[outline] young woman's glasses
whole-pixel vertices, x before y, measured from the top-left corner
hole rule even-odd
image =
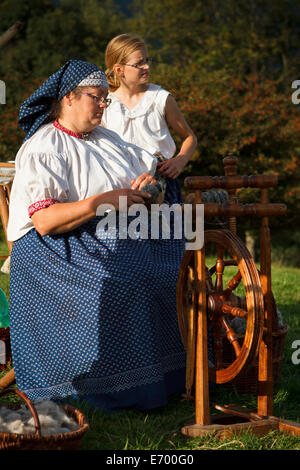
[[[138,69],[142,69],[145,65],[151,65],[152,61],[152,59],[150,58],[146,58],[145,60],[141,60],[141,61],[135,64],[123,64],[125,65],[133,67]]]
[[[95,104],[100,105],[106,105],[107,108],[111,103],[112,100],[109,98],[100,97],[100,99],[98,96],[85,92],[81,92],[81,91],[78,93],[86,95],[92,98]]]

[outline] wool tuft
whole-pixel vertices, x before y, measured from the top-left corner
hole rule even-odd
[[[41,430],[41,435],[67,433],[79,429],[79,425],[70,417],[67,414],[60,406],[53,402],[49,401],[34,403],[40,422]],[[0,432],[5,432],[21,434],[35,434],[35,428],[34,419],[30,411],[25,405],[21,405],[19,409],[13,410],[8,407],[0,406]]]

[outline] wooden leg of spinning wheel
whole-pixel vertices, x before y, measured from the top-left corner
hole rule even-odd
[[[206,283],[205,260],[205,249],[204,247],[200,250],[195,251],[195,261],[198,289],[197,287],[198,297],[197,333],[196,352],[195,392],[195,419],[196,425],[206,425],[210,424],[209,404],[209,391],[208,368],[207,334],[206,294]]]
[[[270,236],[270,232],[268,224],[268,219],[264,216],[261,223],[260,248],[261,256],[260,254],[261,274],[260,278],[264,298],[265,320],[265,329],[259,350],[259,366],[258,379],[259,383],[258,396],[258,414],[265,416],[271,416],[273,413],[273,378],[272,347],[272,314],[271,291],[271,259]],[[267,202],[267,194],[266,190],[262,190],[262,202]]]

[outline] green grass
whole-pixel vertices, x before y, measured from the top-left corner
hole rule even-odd
[[[300,436],[296,437],[273,431],[261,438],[247,432],[222,441],[212,436],[208,436],[196,438],[187,438],[181,434],[181,427],[189,420],[194,419],[194,402],[181,401],[181,396],[177,394],[170,397],[167,406],[150,412],[144,412],[124,411],[119,413],[107,414],[99,410],[90,408],[84,401],[72,402],[75,406],[84,412],[88,420],[90,427],[84,438],[82,449],[87,450],[198,450],[270,450],[289,449],[300,450]],[[272,289],[279,309],[282,313],[285,322],[290,326],[286,339],[285,350],[279,387],[274,392],[274,415],[290,420],[300,422],[300,365],[294,365],[291,361],[293,340],[300,339],[300,269],[282,266],[274,264],[272,268]],[[224,404],[235,403],[256,410],[256,397],[252,395],[239,395],[235,388],[219,385],[210,391],[210,402]],[[8,294],[8,276],[0,273],[0,287]],[[5,400],[18,401],[14,396]],[[211,406],[211,413],[215,415],[215,411]]]

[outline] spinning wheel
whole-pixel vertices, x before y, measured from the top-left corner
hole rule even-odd
[[[212,245],[216,248],[217,257],[215,263],[209,270],[206,266],[206,287],[207,311],[209,330],[213,329],[213,339],[214,365],[210,364],[209,373],[210,380],[220,384],[233,380],[246,368],[252,364],[257,355],[263,329],[264,315],[264,303],[259,276],[253,259],[247,249],[238,237],[229,231],[207,230],[205,234],[205,249]],[[188,355],[188,373],[192,378],[192,370],[194,366],[195,327],[189,328],[190,322],[194,320],[197,309],[197,293],[194,251],[186,251],[179,271],[177,293],[177,303],[178,319],[181,336]],[[222,350],[223,336],[222,330],[235,351],[235,360],[230,364],[225,364]],[[241,318],[245,320],[246,325],[243,343],[240,345],[234,329],[230,323],[233,318]],[[228,282],[225,289],[223,285],[226,269],[230,266],[236,266],[236,274]],[[236,295],[234,290],[243,288],[245,296]],[[212,281],[215,275],[215,282]]]
[[[268,188],[274,187],[278,181],[277,175],[259,175],[241,176],[237,174],[237,158],[230,156],[224,159],[225,177],[197,176],[186,178],[185,185],[189,190],[195,190],[195,194],[188,195],[188,203],[192,203],[194,209],[196,204],[204,204],[204,217],[229,217],[229,230],[208,230],[204,232],[204,246],[198,250],[185,252],[178,275],[177,292],[177,307],[179,327],[183,343],[187,352],[186,377],[186,398],[191,399],[192,386],[195,385],[195,419],[183,426],[182,433],[187,436],[196,437],[212,431],[220,437],[225,437],[249,429],[261,436],[273,429],[300,435],[300,424],[273,417],[272,329],[276,308],[271,288],[271,261],[270,234],[268,218],[272,216],[284,216],[287,208],[281,204],[270,204],[268,198]],[[258,359],[257,384],[258,389],[257,412],[234,405],[214,405],[222,413],[224,417],[210,416],[209,389],[209,380],[222,384],[238,378]],[[240,216],[261,218],[260,243],[260,271],[258,271],[251,255],[236,233],[236,219]],[[236,197],[236,189],[249,187],[261,189],[261,203],[239,204]],[[221,188],[228,191],[228,202],[206,202],[201,191]],[[233,354],[231,362],[225,357],[223,349],[224,341],[228,341]],[[236,321],[245,322],[243,335],[237,335],[233,326]],[[211,249],[213,249],[213,263],[209,266]],[[213,348],[209,342],[211,333],[213,338]],[[211,349],[214,356],[210,356]]]

